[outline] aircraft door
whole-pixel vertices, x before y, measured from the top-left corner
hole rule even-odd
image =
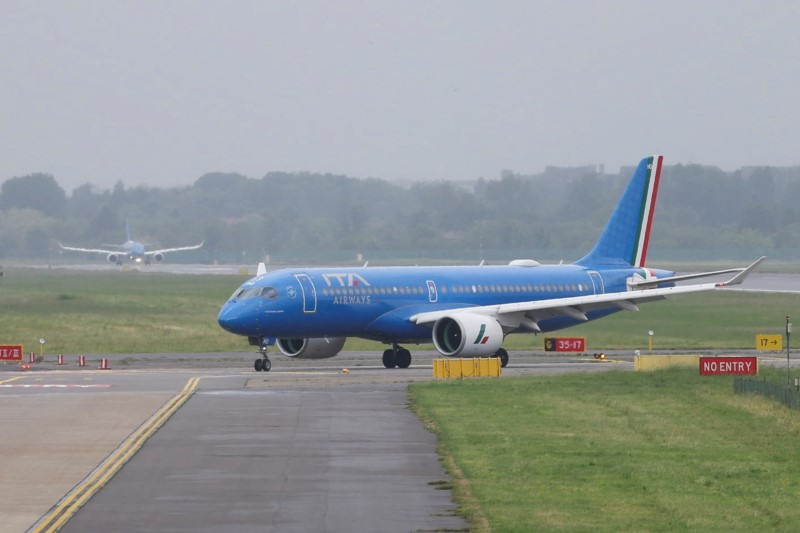
[[[438,301],[438,294],[435,282],[431,280],[427,280],[427,284],[429,296],[429,302],[434,303]]]
[[[303,302],[303,309],[305,313],[315,313],[317,305],[317,298],[315,286],[310,278],[307,274],[303,273],[294,275],[301,287]]]
[[[604,283],[600,274],[596,271],[588,271],[588,274],[592,282],[594,290],[594,294],[601,294],[605,293]]]

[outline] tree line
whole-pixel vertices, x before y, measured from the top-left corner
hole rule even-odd
[[[104,191],[86,183],[67,194],[51,174],[35,174],[7,179],[0,190],[0,258],[52,259],[60,254],[57,243],[86,247],[125,241],[125,222],[129,221],[135,239],[160,248],[206,241],[203,249],[170,257],[169,261],[230,262],[253,263],[267,256],[273,261],[384,261],[541,259],[573,261],[581,257],[595,241],[634,168],[625,168],[613,175],[594,167],[566,168],[549,167],[538,175],[524,175],[505,170],[499,179],[480,179],[472,182],[432,181],[403,185],[380,179],[358,179],[332,174],[270,172],[258,180],[234,173],[208,173],[189,186],[171,188],[127,187],[121,182]],[[800,167],[747,167],[731,172],[704,165],[676,165],[663,168],[649,257],[670,259],[713,258],[740,259],[763,253],[775,258],[800,258]]]

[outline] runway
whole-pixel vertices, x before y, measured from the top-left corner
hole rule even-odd
[[[259,373],[252,371],[251,354],[157,354],[110,356],[111,370],[97,370],[97,360],[81,370],[71,360],[63,371],[50,361],[23,373],[12,365],[0,366],[0,444],[6,453],[0,455],[0,485],[15,488],[0,499],[0,531],[98,531],[371,531],[464,530],[468,525],[457,515],[448,486],[449,480],[436,455],[436,439],[407,408],[407,383],[433,378],[427,355],[418,358],[412,368],[388,370],[375,364],[375,354],[356,352],[331,360]],[[587,359],[550,357],[538,362],[520,357],[520,362],[507,368],[504,376],[632,367],[628,361],[598,363]]]

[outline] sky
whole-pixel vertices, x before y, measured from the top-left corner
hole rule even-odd
[[[81,0],[73,2],[4,0],[0,22],[0,181],[37,172],[50,173],[67,192],[88,182],[104,190],[121,180],[125,186],[186,187],[207,172],[236,172],[258,179],[270,171],[330,173],[395,180],[450,180],[497,179],[505,168],[525,175],[541,172],[546,165],[569,166],[604,164],[611,173],[652,153],[664,153],[666,164],[702,163],[732,170],[745,165],[800,165],[800,3],[787,1],[502,0],[494,1],[345,0],[341,1]]]

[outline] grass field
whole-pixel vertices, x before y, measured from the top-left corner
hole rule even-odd
[[[800,520],[800,508],[795,504],[800,490],[800,416],[774,402],[751,396],[733,396],[731,377],[699,377],[695,368],[642,373],[618,372],[558,376],[420,383],[411,385],[410,394],[415,411],[438,432],[440,451],[455,478],[454,494],[476,530],[509,531],[795,531]]]
[[[27,350],[38,350],[38,338],[45,338],[47,353],[118,353],[249,351],[246,340],[222,331],[216,322],[217,313],[224,300],[245,280],[245,276],[159,274],[146,272],[77,272],[61,270],[7,270],[0,282],[0,343],[22,343]],[[589,351],[647,348],[649,330],[654,330],[653,349],[752,348],[756,333],[782,333],[785,317],[800,306],[800,296],[733,292],[712,292],[682,296],[642,305],[640,312],[620,312],[611,317],[563,330],[565,335],[586,337]],[[543,350],[542,336],[510,335],[504,345],[507,349]],[[346,350],[384,350],[380,343],[350,338],[345,346]]]
[[[22,343],[27,351],[38,351],[38,338],[45,338],[47,353],[111,353],[237,351],[247,349],[246,340],[223,331],[215,321],[220,307],[246,277],[209,275],[201,276],[135,272],[74,272],[59,270],[6,270],[4,278],[0,278],[0,319],[3,343]]]

